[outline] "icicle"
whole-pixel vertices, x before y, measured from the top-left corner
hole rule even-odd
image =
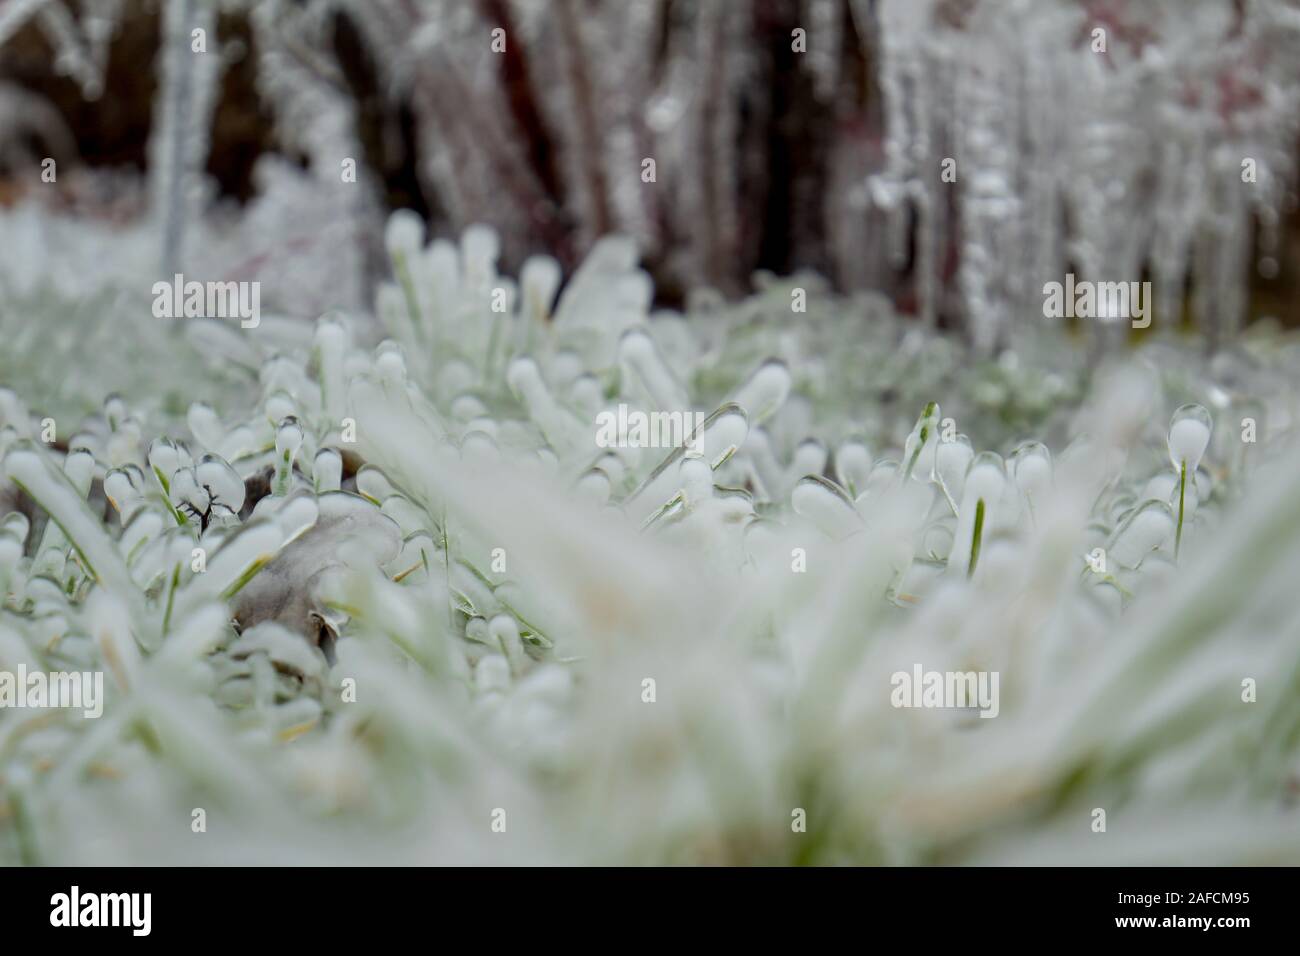
[[[208,137],[221,59],[216,48],[215,7],[195,0],[174,0],[164,5],[158,102],[155,107],[155,127],[150,146],[154,209],[161,224],[161,272],[168,277],[180,270],[185,260],[186,226],[198,211],[199,176],[206,160]],[[196,30],[214,49],[203,51],[192,50]]]

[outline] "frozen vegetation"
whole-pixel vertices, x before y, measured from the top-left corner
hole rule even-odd
[[[213,25],[217,6],[168,2],[149,181],[110,184],[145,212],[120,223],[28,195],[0,215],[0,672],[104,674],[102,716],[74,708],[0,708],[0,864],[347,863],[1135,864],[1300,862],[1300,388],[1300,337],[1248,309],[1248,269],[1276,269],[1279,222],[1293,196],[1300,19],[1293,4],[1149,3],[1127,18],[1101,3],[958,4],[897,0],[807,4],[813,47],[799,66],[828,110],[853,79],[840,57],[846,24],[878,55],[886,133],[875,158],[849,122],[829,138],[826,181],[793,185],[826,215],[825,273],[757,274],[742,293],[732,264],[752,261],[735,132],[751,62],[733,46],[735,4],[690,6],[651,44],[659,4],[608,3],[580,18],[569,3],[512,2],[514,41],[532,53],[539,126],[551,125],[559,170],[530,169],[509,146],[523,108],[506,102],[475,6],[385,4],[263,2],[252,13],[263,92],[306,170],[266,155],[257,166],[257,197],[239,211],[211,201],[199,177],[221,61],[183,56],[190,27]],[[349,108],[314,45],[338,9],[356,14],[388,94],[413,96],[427,167],[454,224],[433,239],[409,210],[384,218],[367,181],[340,179],[340,164],[361,154]],[[65,70],[95,97],[116,4],[91,2],[79,20],[60,3],[19,0],[0,13],[0,41],[34,15],[57,37]],[[1155,321],[1139,335],[1115,316],[1064,321],[1044,314],[1043,282],[1151,280]],[[261,283],[261,321],[155,316],[152,286],[177,274]],[[914,671],[998,675],[996,707],[899,707],[894,677]],[[598,422],[659,413],[704,420],[686,449],[600,433]],[[658,309],[645,256],[688,292],[683,310]],[[904,264],[907,294],[874,291]],[[364,235],[383,251],[372,290]],[[641,179],[641,156],[658,157],[659,180]]]
[[[1293,597],[1300,528],[1294,432],[1300,352],[1293,338],[1261,325],[1210,361],[1176,336],[1156,336],[1132,355],[1091,366],[1074,338],[1044,324],[989,362],[897,315],[876,295],[843,299],[811,288],[806,314],[792,315],[793,279],[730,305],[709,301],[688,316],[646,313],[651,291],[629,241],[602,240],[555,300],[561,272],[549,258],[529,259],[517,280],[496,273],[496,237],[485,228],[425,245],[418,221],[398,213],[387,228],[396,279],[377,293],[382,342],[342,315],[243,330],[228,322],[185,319],[119,396],[42,442],[43,416],[12,391],[0,392],[6,511],[0,541],[0,656],[10,669],[106,672],[105,714],[11,710],[0,721],[0,851],[7,862],[207,861],[1280,862],[1300,859],[1293,794],[1300,769],[1300,616]],[[1000,673],[1000,713],[892,707],[891,673],[924,669]],[[700,452],[595,445],[596,416],[622,403],[637,411],[707,411]],[[207,384],[212,398],[178,410],[153,404],[153,372]],[[113,328],[158,329],[146,303],[115,302]],[[75,370],[79,391],[94,390],[94,367]]]

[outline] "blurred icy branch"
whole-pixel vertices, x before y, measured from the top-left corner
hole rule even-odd
[[[1300,15],[1285,0],[1152,0],[1146,3],[1093,0],[768,0],[593,2],[534,0],[266,0],[179,0],[161,7],[165,38],[150,155],[154,202],[169,263],[184,262],[188,231],[213,205],[202,176],[224,57],[216,34],[223,24],[247,23],[252,48],[249,60],[281,157],[301,157],[322,220],[338,224],[327,240],[349,250],[344,305],[363,303],[381,268],[377,238],[383,204],[415,206],[437,232],[454,232],[476,221],[496,226],[509,264],[545,248],[571,270],[602,234],[619,233],[636,239],[663,301],[681,304],[691,290],[712,287],[733,295],[751,286],[753,272],[816,268],[843,289],[878,288],[927,325],[960,324],[979,351],[994,352],[1023,322],[1040,320],[1042,286],[1069,271],[1097,281],[1152,280],[1162,325],[1181,325],[1187,315],[1215,345],[1246,319],[1250,274],[1275,275],[1282,255],[1284,217],[1295,207],[1295,146],[1300,134]],[[0,43],[30,21],[58,48],[57,67],[96,97],[123,3],[106,0],[73,8],[56,0],[12,0],[0,10]],[[194,55],[186,30],[206,29],[210,52]],[[355,162],[356,183],[340,190],[340,165]]]

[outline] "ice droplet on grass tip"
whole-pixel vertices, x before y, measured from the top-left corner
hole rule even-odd
[[[147,455],[150,466],[167,489],[173,474],[179,470],[192,464],[192,460],[187,449],[167,437],[159,437],[151,443]]]
[[[500,249],[500,240],[496,231],[489,226],[481,224],[474,224],[467,227],[462,234],[461,245],[466,277],[472,282],[484,282],[495,270],[495,265]]]
[[[1180,479],[1178,473],[1161,472],[1150,479],[1144,487],[1141,495],[1142,499],[1154,499],[1170,503],[1176,500],[1175,496],[1178,488]]]
[[[548,380],[553,388],[560,390],[572,383],[585,369],[585,363],[581,356],[571,349],[565,348],[557,352],[548,364],[547,372]]]
[[[862,520],[851,501],[842,490],[819,476],[811,475],[801,479],[795,486],[791,494],[791,504],[794,511],[806,519],[830,538],[838,540],[862,526]]]
[[[525,355],[512,361],[507,370],[507,383],[527,408],[530,416],[553,446],[567,454],[591,442],[590,434],[575,415],[556,401],[542,376],[537,361]]]
[[[0,535],[16,540],[20,545],[25,543],[30,530],[30,522],[26,515],[19,511],[7,513],[0,521]]]
[[[1004,462],[1001,457],[994,452],[984,451],[975,456],[967,469],[963,500],[983,499],[990,502],[996,501],[1004,490],[1007,476]]]
[[[787,399],[792,383],[791,374],[783,361],[771,359],[762,364],[737,390],[731,400],[745,410],[750,422],[756,424],[771,416]]]
[[[868,446],[860,440],[851,439],[843,442],[836,451],[834,457],[835,474],[840,485],[847,491],[850,498],[855,498],[865,487],[873,463]]]
[[[995,452],[983,451],[973,458],[966,474],[954,538],[953,549],[949,556],[949,571],[970,576],[975,571],[983,539],[994,518],[994,511],[1000,503],[1008,482],[1004,461]]]
[[[954,519],[949,517],[928,525],[921,533],[921,544],[919,555],[923,557],[929,557],[942,558],[951,552],[954,539]]]
[[[1140,573],[1141,590],[1146,593],[1166,587],[1173,582],[1177,574],[1177,566],[1170,558],[1159,552],[1153,552],[1148,554],[1141,564]]]
[[[314,488],[318,494],[333,491],[339,491],[341,484],[342,468],[343,464],[342,457],[336,449],[325,447],[318,451],[313,462],[312,472]]]
[[[432,561],[439,549],[431,532],[421,529],[405,535],[401,542],[398,555],[394,562],[398,571],[405,571],[417,564],[421,564],[426,561]]]
[[[4,472],[30,495],[54,518],[78,552],[91,576],[122,595],[132,595],[136,592],[116,544],[106,533],[100,517],[92,512],[85,500],[70,483],[66,476],[52,468],[30,445],[19,444],[9,450],[4,461]]]
[[[187,412],[187,424],[191,432],[202,447],[213,450],[219,449],[226,432],[218,416],[212,407],[202,402],[193,402]]]
[[[289,416],[281,420],[277,428],[275,443],[277,456],[282,459],[287,457],[291,461],[301,446],[304,438],[303,430],[296,417]]]
[[[399,344],[390,340],[385,340],[376,348],[374,362],[375,370],[383,381],[395,385],[403,385],[407,380],[407,368],[402,348]]]
[[[930,402],[923,409],[914,427],[906,440],[903,457],[904,475],[915,480],[929,482],[933,476],[935,456],[939,440],[939,405],[935,402]]]
[[[346,320],[341,313],[331,311],[321,315],[317,321],[313,336],[316,348],[322,352],[341,357],[351,342],[351,334]]]
[[[898,461],[891,459],[881,459],[874,464],[863,489],[859,492],[856,501],[861,502],[871,497],[894,481],[897,477],[901,467]]]
[[[255,568],[278,552],[284,540],[283,528],[273,520],[261,520],[248,523],[225,539],[220,546],[208,556],[207,571],[202,575],[196,575],[195,580],[183,592],[184,604],[178,599],[177,611],[188,612],[190,602],[198,603],[226,591],[243,587]]]
[[[481,695],[504,693],[510,687],[510,665],[502,654],[495,653],[486,655],[478,661],[474,668],[474,679],[475,687]],[[488,639],[483,642],[489,644],[492,640],[491,635],[486,635]]]
[[[591,468],[579,477],[575,485],[575,489],[580,497],[597,504],[605,504],[610,500],[611,486],[609,476],[602,470],[598,468]]]
[[[0,600],[8,593],[10,582],[24,551],[24,542],[15,537],[4,533],[0,530]]]
[[[650,399],[660,411],[686,411],[689,407],[689,398],[660,354],[654,342],[644,330],[634,329],[624,334],[619,344],[619,355],[622,362],[634,372],[644,387]]]
[[[623,502],[624,509],[631,519],[639,523],[670,499],[680,488],[681,472],[679,466],[687,450],[685,446],[678,446],[669,453]],[[748,423],[742,408],[732,403],[727,403],[706,418],[700,429],[698,438],[704,460],[710,466],[734,447],[738,447],[748,436]],[[697,437],[694,432],[688,437],[693,440]],[[616,467],[622,469],[621,461]]]
[[[813,438],[807,438],[800,442],[796,448],[792,458],[791,473],[796,480],[807,475],[821,476],[825,470],[829,456],[827,448],[820,440]]]
[[[218,450],[219,454],[228,461],[236,461],[259,450],[259,442],[253,429],[247,425],[240,425],[230,430],[223,440]]]
[[[463,394],[454,399],[451,405],[450,414],[452,419],[461,423],[468,423],[476,418],[488,416],[488,409],[478,397],[472,394]]]
[[[535,320],[543,320],[550,314],[561,279],[561,270],[557,261],[547,256],[534,256],[525,261],[521,269],[520,280],[523,290],[525,307],[528,315]]]
[[[272,494],[276,497],[282,497],[288,494],[293,482],[293,466],[294,460],[304,440],[304,432],[296,417],[289,416],[280,421],[276,431],[275,441],[276,455]]]
[[[601,409],[604,399],[603,390],[598,378],[591,374],[582,374],[573,380],[569,387],[568,396],[570,404],[586,415],[594,419]]]
[[[1195,486],[1199,501],[1208,501],[1213,492],[1214,484],[1212,476],[1204,469],[1200,468],[1195,473]]]
[[[1031,509],[1037,502],[1041,502],[1043,496],[1051,486],[1053,471],[1050,453],[1044,444],[1037,441],[1030,441],[1019,446],[1013,454],[1014,478],[1017,486],[1030,502]]]
[[[1173,511],[1167,502],[1153,499],[1145,502],[1130,513],[1112,535],[1106,547],[1106,555],[1119,566],[1127,568],[1137,568],[1148,554],[1164,546],[1174,536],[1176,523]]]
[[[287,391],[277,390],[269,395],[265,404],[266,417],[269,423],[282,423],[285,419],[295,417],[297,406],[293,398]]]
[[[704,457],[711,465],[717,463],[723,456],[744,445],[749,433],[750,421],[742,407],[729,403],[719,408],[706,419],[702,425],[701,442]]]
[[[360,496],[340,491],[321,495],[316,501],[319,508],[318,528],[338,541],[346,540],[360,546],[360,551],[378,565],[393,560],[400,548],[401,534],[397,524],[372,504]],[[332,553],[339,551],[336,545],[331,549]]]
[[[306,677],[323,677],[324,661],[310,644],[302,640],[300,636],[277,622],[266,620],[246,629],[230,648],[230,654],[234,657],[246,656],[258,651],[265,652],[270,660],[285,665]]]
[[[940,442],[935,454],[935,473],[942,486],[947,493],[955,508],[962,498],[967,471],[975,454],[966,435],[962,434],[956,436],[952,441]]]
[[[1193,474],[1199,465],[1211,438],[1212,420],[1208,411],[1201,404],[1184,404],[1176,410],[1171,420],[1168,438],[1168,446],[1171,463],[1176,471],[1180,470],[1185,461],[1189,476]]]
[[[470,423],[460,445],[460,454],[463,461],[480,466],[490,465],[500,461],[501,455],[500,450],[493,436],[484,427],[495,427],[491,419],[481,419]]]
[[[391,214],[386,225],[384,236],[386,249],[391,257],[395,258],[399,255],[413,255],[423,247],[425,235],[425,225],[423,220],[416,212],[406,209],[398,209]]]
[[[377,502],[381,502],[394,493],[394,488],[383,472],[373,465],[365,465],[357,472],[356,481],[357,489],[360,494]]]
[[[343,318],[336,313],[327,313],[318,320],[314,335],[314,349],[322,396],[323,409],[329,417],[336,420],[342,416],[344,405],[344,360],[350,344],[350,332]]]
[[[597,459],[593,467],[598,468],[608,476],[611,483],[616,486],[622,483],[627,473],[627,467],[619,456],[612,452],[607,452]]]
[[[486,618],[481,617],[473,617],[466,622],[464,630],[467,639],[479,643],[487,643],[489,636]]]
[[[129,465],[125,467],[110,470],[105,476],[103,484],[104,492],[112,505],[119,513],[121,523],[124,527],[143,499],[144,489],[143,475],[138,466]]]
[[[186,467],[178,470],[171,476],[169,497],[173,505],[189,517],[207,514],[211,504],[211,497],[201,486],[194,468]]]
[[[135,561],[138,547],[142,542],[157,539],[171,519],[164,521],[163,517],[157,510],[136,511],[128,520],[124,515],[123,523],[124,527],[120,543],[120,550],[133,565]]]
[[[88,450],[76,450],[68,454],[64,460],[63,470],[73,485],[83,497],[88,495],[95,471],[95,458]]]
[[[104,417],[111,430],[115,431],[127,416],[128,410],[125,402],[120,395],[115,393],[108,396],[103,403],[103,411]]]
[[[687,455],[679,463],[679,484],[689,506],[713,497],[713,471],[703,459]]]
[[[426,513],[407,497],[401,494],[394,494],[385,499],[381,506],[381,512],[395,522],[406,533],[428,527],[429,519]]]
[[[318,500],[308,493],[302,493],[290,498],[275,512],[274,519],[283,531],[285,545],[301,535],[316,523],[319,513]]]
[[[525,656],[518,626],[514,617],[508,614],[497,614],[488,621],[488,631],[490,638],[490,643],[494,643],[502,649],[510,666],[511,672],[519,672],[525,663]]]
[[[242,509],[245,498],[245,489],[244,482],[229,464],[220,456],[213,454],[205,454],[194,470],[198,483],[206,489],[214,502],[236,514]]]

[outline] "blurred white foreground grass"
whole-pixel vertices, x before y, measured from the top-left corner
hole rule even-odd
[[[418,225],[399,213],[387,236],[397,279],[375,305],[384,342],[365,317],[326,316],[317,324],[160,321],[149,315],[149,277],[120,285],[101,311],[71,307],[51,290],[8,290],[0,335],[37,322],[68,348],[16,337],[7,364],[30,394],[0,391],[0,669],[105,671],[109,700],[99,721],[71,711],[0,710],[0,861],[7,863],[1300,863],[1300,625],[1300,462],[1293,447],[1300,353],[1295,340],[1262,326],[1207,363],[1192,344],[1158,336],[1124,359],[1089,366],[1064,329],[1026,324],[1013,352],[975,364],[957,342],[917,330],[877,298],[833,299],[810,277],[779,282],[732,306],[701,297],[688,317],[646,314],[651,290],[629,243],[603,241],[555,302],[561,275],[551,260],[530,260],[517,283],[495,272],[496,238],[484,229],[425,246]],[[706,411],[703,454],[595,446],[596,414],[623,403],[642,411]],[[891,675],[923,669],[999,672],[1000,714],[891,707]],[[62,450],[40,440],[46,402],[72,407],[103,378],[122,391],[84,421],[56,418]],[[99,335],[100,365],[66,365],[81,335]],[[791,313],[793,288],[809,290],[807,314]]]

